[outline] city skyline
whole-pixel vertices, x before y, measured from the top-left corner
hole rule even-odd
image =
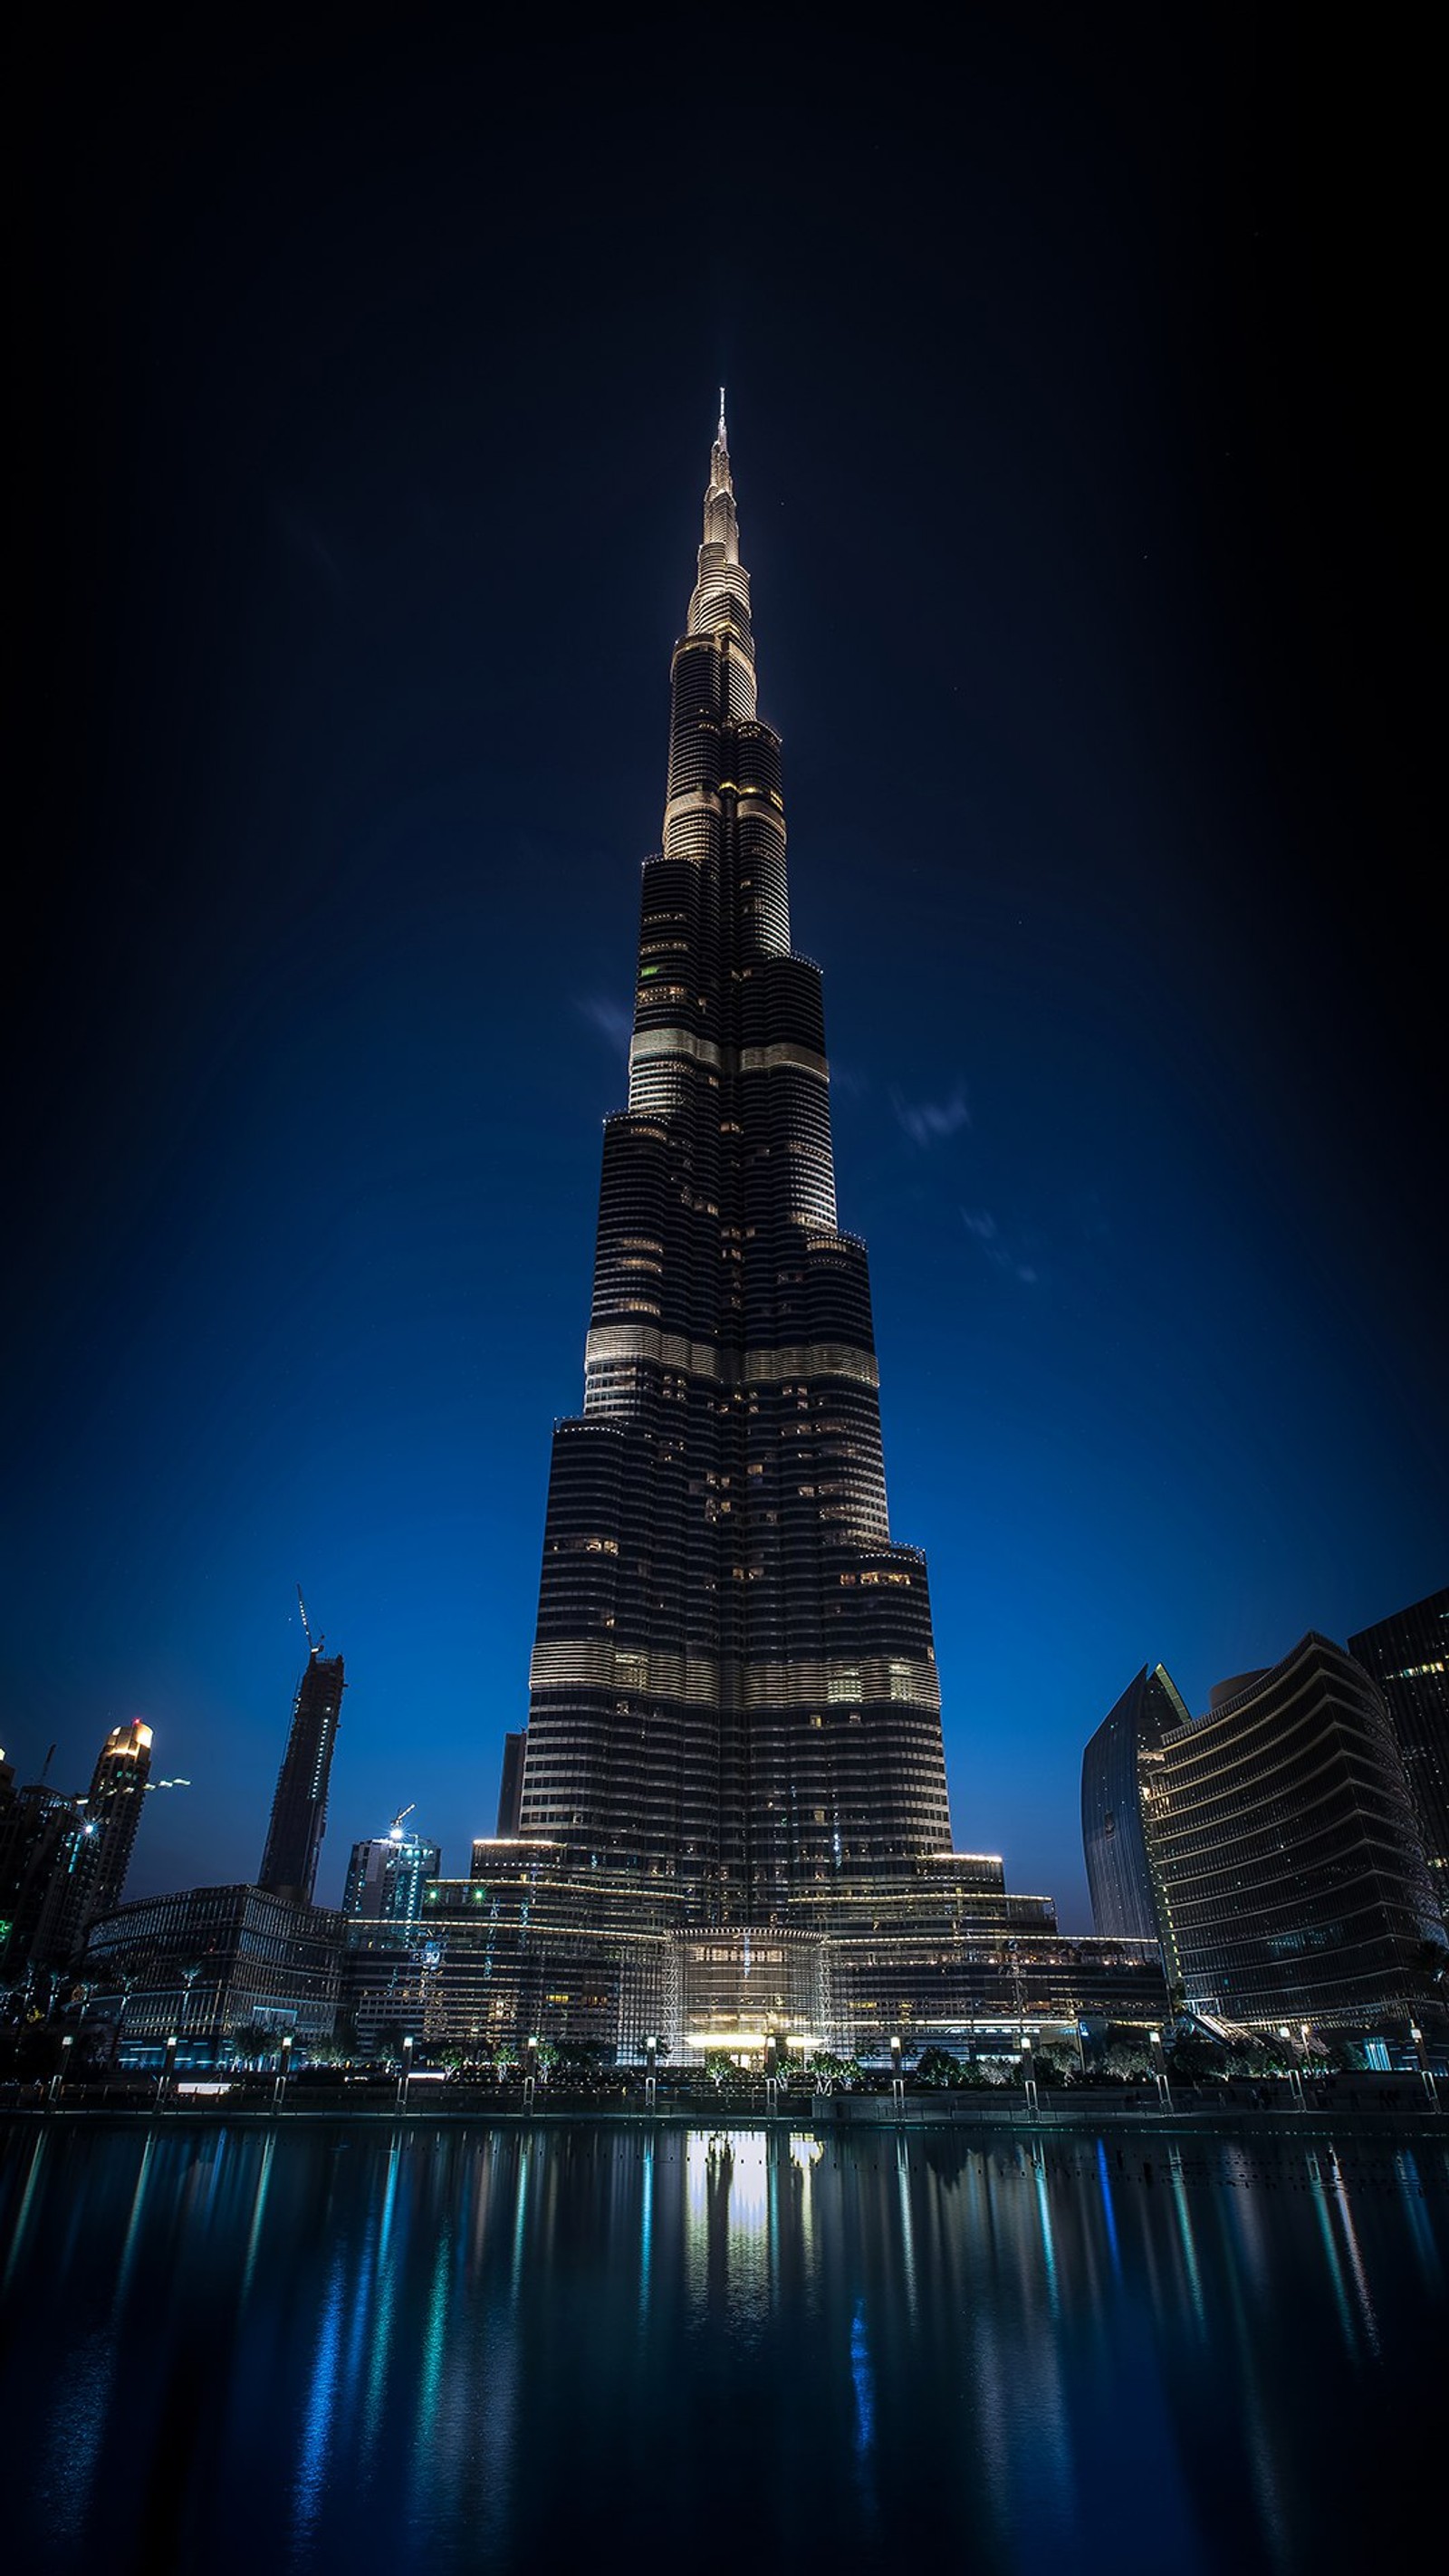
[[[785,736],[802,941],[827,971],[841,1212],[871,1243],[894,1533],[930,1554],[955,1836],[1086,1926],[1077,1812],[1081,1748],[1142,1665],[1165,1664],[1196,1714],[1225,1674],[1277,1661],[1310,1626],[1343,1641],[1443,1582],[1446,1425],[1436,1306],[1444,1273],[1422,854],[1427,777],[1411,629],[1415,456],[1390,479],[1393,298],[1374,308],[1387,212],[1356,264],[1311,117],[1274,125],[1297,77],[1268,37],[1240,96],[1225,41],[1109,38],[1099,64],[1058,32],[1048,69],[1002,29],[965,60],[953,130],[908,58],[883,47],[871,96],[783,51],[794,158],[687,307],[685,253],[656,229],[657,146],[621,179],[661,107],[595,61],[524,88],[516,136],[488,159],[440,67],[370,56],[334,88],[320,56],[203,101],[188,125],[163,78],[168,159],[118,175],[102,139],[103,59],[80,75],[67,169],[79,209],[47,232],[32,395],[40,607],[33,756],[46,793],[12,1045],[14,1268],[7,1282],[7,1594],[0,1740],[22,1777],[85,1778],[104,1728],[143,1716],[185,1794],[148,1803],[128,1892],[252,1877],[307,1646],[289,1602],[297,1578],[348,1672],[318,1891],[336,1900],[349,1847],[410,1801],[453,1867],[493,1819],[503,1732],[525,1713],[549,1422],[576,1399],[601,1117],[617,1104],[627,1034],[631,888],[657,827],[657,724],[703,408],[722,372],[749,469],[751,564],[771,643],[763,711]],[[579,274],[599,209],[608,286]],[[608,156],[589,121],[611,76]]]

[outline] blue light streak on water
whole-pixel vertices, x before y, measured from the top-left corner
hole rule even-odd
[[[1190,2288],[1192,2308],[1200,2329],[1205,2326],[1203,2290],[1194,2246],[1180,2151],[1177,2147],[1170,2145],[1168,2149],[1168,2167],[1179,2232]]]
[[[875,2403],[874,2380],[867,2337],[864,2300],[857,2299],[853,2316],[850,2337],[851,2368],[855,2408],[855,2446],[857,2454],[863,2457],[871,2448],[875,2430]]]
[[[1045,2169],[1042,2161],[1036,2160],[1034,2177],[1048,2297],[1052,2318],[1058,2318],[1060,2311],[1060,2302],[1055,2244],[1048,2201]]]
[[[29,2168],[4,2273],[0,2278],[0,2296],[7,2290],[21,2254],[46,2144],[46,2137],[43,2130],[35,2139],[31,2153]]]
[[[255,2268],[275,2147],[275,2135],[269,2135],[264,2146],[259,2180],[255,2191],[252,2221],[246,2251],[241,2292],[243,2302],[250,2288]],[[147,2141],[147,2151],[149,2155],[151,2141]]]
[[[1404,2151],[1394,2157],[1394,2167],[1401,2186],[1401,2201],[1414,2237],[1419,2259],[1426,2277],[1436,2292],[1442,2293],[1444,2278],[1433,2236],[1423,2205],[1424,2188],[1415,2157],[1411,2151]]]
[[[643,2158],[641,2201],[639,2268],[640,2272],[639,2311],[641,2319],[647,2315],[649,2300],[653,2213],[653,2145],[646,2142]]]
[[[1096,2160],[1099,2176],[1100,2189],[1108,2242],[1114,2271],[1120,2280],[1122,2267],[1105,2142],[1099,2140],[1096,2149]]]
[[[317,2338],[305,2412],[295,2491],[295,2521],[299,2533],[306,2536],[317,2521],[322,2505],[332,2412],[337,2387],[343,2293],[343,2269],[340,2257],[333,2266]]]
[[[521,2148],[518,2174],[512,2267],[510,2288],[513,2304],[517,2302],[522,2276],[529,2180],[530,2174],[529,2149],[527,2143]]]
[[[896,2152],[898,2213],[908,2309],[914,2317],[917,2303],[914,2230],[909,2187],[909,2161],[905,2138],[898,2136]]]
[[[448,2297],[448,2239],[441,2234],[434,2262],[432,2287],[423,2342],[422,2367],[419,2378],[413,2450],[414,2502],[413,2519],[424,2524],[428,2512],[430,2455],[438,2397],[445,2364]]]
[[[1329,2184],[1334,2197],[1365,2336],[1370,2350],[1376,2356],[1378,2352],[1377,2326],[1352,2211],[1336,2156],[1331,2148],[1329,2154]]]
[[[1313,2203],[1321,2234],[1345,2344],[1351,2353],[1355,2348],[1355,2333],[1345,2288],[1341,2266],[1330,2220],[1317,2155],[1310,2151],[1306,2163]]]

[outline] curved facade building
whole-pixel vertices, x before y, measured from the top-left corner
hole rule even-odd
[[[1358,1663],[1330,1640],[1309,1632],[1283,1661],[1214,1703],[1207,1715],[1143,1748],[1140,1766],[1144,1826],[1169,1970],[1195,2009],[1228,2021],[1273,2026],[1305,2021],[1361,2029],[1406,2021],[1430,2002],[1429,1949],[1444,1938],[1402,1763],[1379,1691]]]
[[[1158,1908],[1143,1825],[1140,1764],[1144,1750],[1156,1747],[1166,1733],[1190,1724],[1189,1713],[1164,1667],[1142,1669],[1089,1741],[1082,1761],[1082,1834],[1094,1930],[1099,1935],[1158,1941]]]
[[[723,413],[712,452],[695,586],[675,654],[662,850],[644,863],[628,1107],[606,1123],[583,1412],[555,1427],[518,1829],[597,1863],[674,1877],[699,1921],[775,1923],[796,1893],[856,1867],[903,1866],[951,1844],[937,1677],[925,1559],[889,1534],[866,1247],[838,1228],[820,970],[791,947],[779,737],[758,716],[749,580],[741,560]]]

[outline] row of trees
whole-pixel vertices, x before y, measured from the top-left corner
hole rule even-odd
[[[1350,2041],[1322,2042],[1310,2035],[1307,2044],[1294,2045],[1272,2034],[1241,2034],[1222,2042],[1194,2029],[1179,2029],[1163,2042],[1162,2062],[1169,2079],[1187,2085],[1270,2078],[1297,2067],[1316,2072],[1347,2071],[1363,2065],[1363,2052]],[[1054,2041],[1033,2048],[1032,2071],[1040,2086],[1150,2083],[1158,2069],[1149,2037],[1131,2026],[1109,2026],[1105,2040],[1079,2049],[1072,2042]],[[928,2087],[981,2087],[1021,2081],[1021,2063],[1019,2059],[972,2060],[938,2047],[928,2047],[916,2061],[913,2081]]]
[[[46,2076],[59,2061],[66,2037],[69,2079],[99,2078],[112,2070],[117,2034],[114,2015],[86,2016],[98,1988],[68,1981],[42,1993],[32,1985],[0,1996],[0,2081]],[[466,2040],[416,2044],[415,2060],[480,2083],[508,2083],[530,2072],[574,2091],[617,2091],[622,2081],[641,2080],[644,2068],[615,2065],[612,2052],[597,2043],[517,2040],[478,2033]],[[1270,2034],[1218,2038],[1181,2022],[1164,2037],[1162,2061],[1170,2080],[1187,2085],[1270,2078],[1297,2066],[1305,2071],[1349,2071],[1364,2065],[1363,2050],[1350,2041],[1288,2041]],[[1033,2048],[1032,2071],[1041,2086],[1150,2083],[1158,2067],[1150,2035],[1129,2025],[1108,2025],[1104,2038],[1080,2046],[1068,2039],[1042,2043]],[[984,2089],[1022,2081],[1020,2056],[990,2056],[929,2045],[902,2069],[912,2089]],[[889,2081],[889,2070],[823,2048],[790,2058],[781,2043],[774,2071],[793,2091],[867,2087]],[[343,2025],[334,2038],[296,2042],[295,2058],[314,2067],[398,2067],[407,2036],[400,2020],[382,2024],[371,2047],[362,2047],[355,2026]],[[724,2049],[708,2053],[702,2067],[668,2068],[669,2047],[656,2043],[658,2070],[671,2090],[705,2081],[721,2096],[759,2091],[761,2068],[741,2068]],[[252,2020],[231,2034],[227,2057],[234,2066],[261,2072],[276,2067],[284,2032],[269,2024]]]

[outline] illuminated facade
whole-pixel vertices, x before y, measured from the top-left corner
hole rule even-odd
[[[1424,1838],[1426,1856],[1441,1912],[1449,1923],[1449,1592],[1446,1588],[1348,1639],[1349,1651],[1378,1684],[1393,1726]]]
[[[791,948],[779,737],[758,718],[748,575],[740,562],[731,472],[721,412],[686,631],[676,647],[662,851],[644,863],[628,1108],[606,1123],[583,1412],[555,1428],[518,1830],[594,1863],[676,1881],[692,1920],[745,1927],[778,1925],[801,1892],[949,1849],[950,1827],[926,1561],[889,1535],[866,1247],[838,1227],[819,968]]]
[[[1277,1666],[1219,1687],[1206,1714],[1140,1748],[1142,1811],[1168,1967],[1194,2009],[1227,2022],[1276,2027],[1305,2021],[1359,2031],[1406,2025],[1415,2013],[1443,2016],[1434,2002],[1434,1966],[1444,1964],[1443,1936],[1401,1759],[1380,1694],[1359,1663],[1326,1638],[1310,1633]]]
[[[1023,2039],[1073,2035],[1084,2021],[1161,2025],[1169,2008],[1158,1943],[1062,1936],[1049,1897],[1008,1895],[999,1858],[935,1854],[896,1870],[831,1881],[792,1903],[783,1922],[756,1928],[698,1920],[685,1882],[662,1873],[582,1868],[560,1844],[488,1838],[475,1842],[470,1880],[439,1879],[426,1890],[419,1941],[385,1959],[380,1940],[343,1970],[360,2002],[358,2031],[414,2008],[419,2032],[427,1997],[428,2037],[485,2050],[533,2034],[637,2063],[651,2034],[667,2042],[675,2062],[689,2066],[716,2052],[758,2064],[772,2038],[790,2055],[816,2048],[884,2058],[895,2036],[913,2051],[932,2045],[985,2054],[1011,2054]]]
[[[9,1798],[10,1817],[0,1812],[0,1915],[11,1928],[0,1940],[0,1959],[13,1968],[27,1961],[59,1968],[79,1958],[92,1920],[120,1903],[136,1839],[151,1768],[152,1728],[139,1718],[107,1733],[86,1795],[64,1796],[38,1783]]]
[[[94,1923],[87,1946],[86,1971],[111,1990],[93,1999],[92,2018],[114,2025],[119,2052],[135,2063],[158,2060],[169,2037],[177,2037],[179,2063],[204,2066],[229,2056],[236,2034],[257,2027],[279,2034],[290,2031],[303,2043],[331,2038],[338,2009],[341,1920],[337,1914],[297,1903],[255,1887],[239,1885],[200,1888],[134,1901]]]
[[[397,1818],[387,1834],[357,1842],[352,1846],[344,1887],[342,1910],[345,1919],[412,1926],[420,1916],[426,1884],[440,1875],[441,1855],[439,1846],[415,1832],[406,1831],[404,1817]]]
[[[430,1997],[434,2035],[481,2051],[536,2035],[593,2047],[628,2062],[642,2054],[646,2038],[678,2032],[678,1962],[673,1937],[683,1920],[683,1886],[669,1877],[601,1867],[581,1870],[572,1851],[549,1842],[490,1838],[475,1841],[469,1880],[438,1879],[425,1890],[417,1964],[435,1972]]]
[[[288,1741],[280,1768],[258,1884],[265,1891],[303,1905],[311,1902],[326,1821],[329,1782],[344,1686],[343,1657],[323,1658],[319,1642],[309,1651],[309,1659],[295,1697]]]

